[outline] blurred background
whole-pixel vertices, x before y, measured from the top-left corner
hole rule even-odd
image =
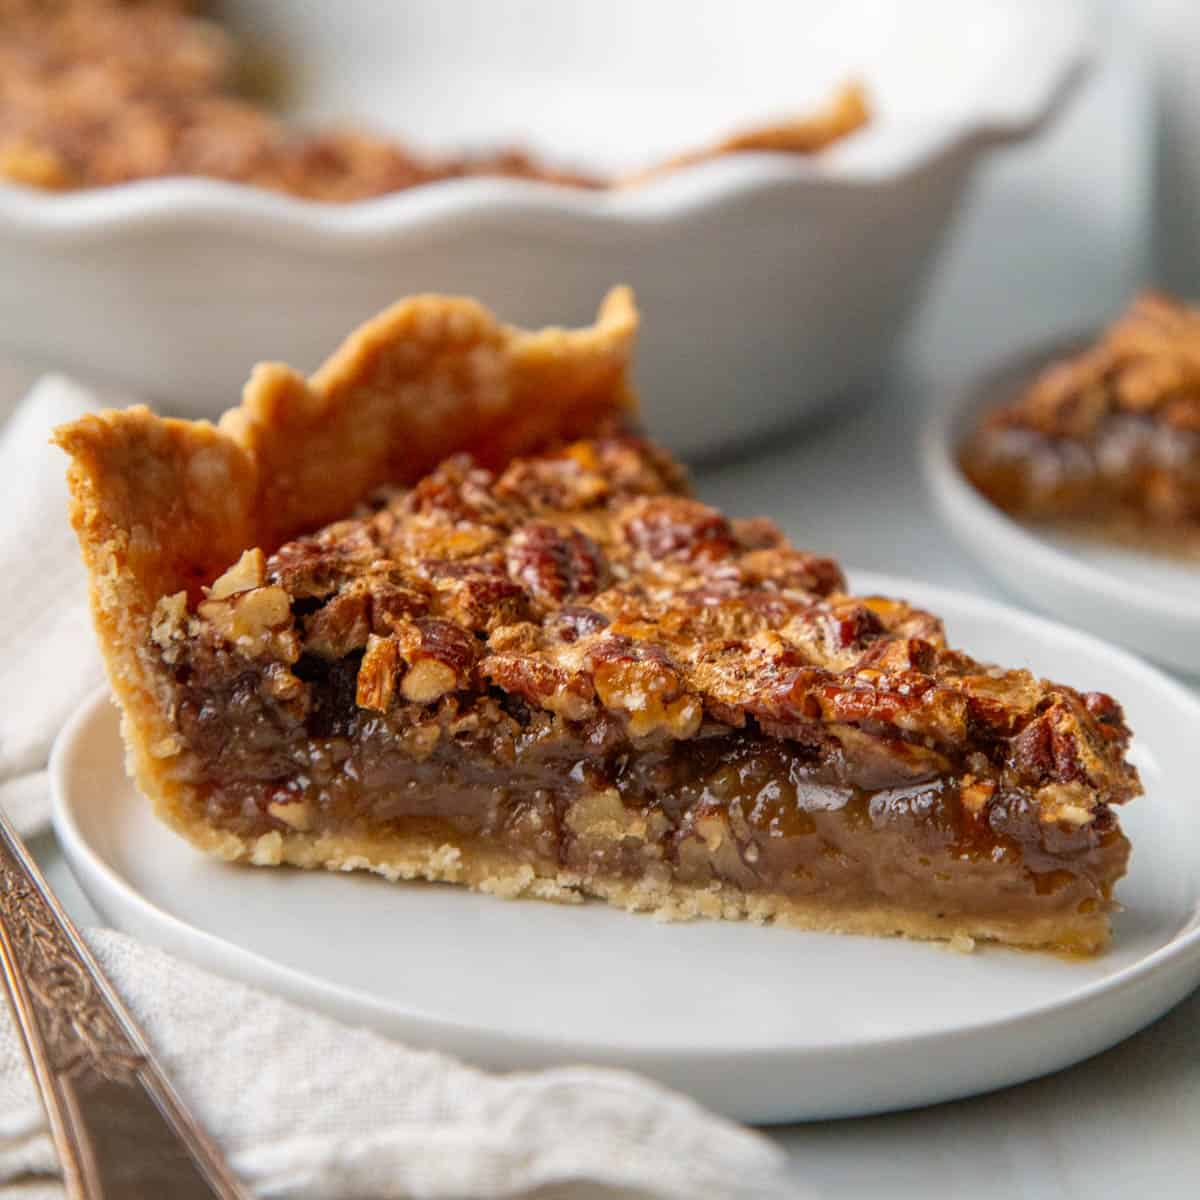
[[[896,355],[935,356],[942,376],[1114,313],[1138,282],[1186,276],[1195,228],[1187,59],[1194,21],[1184,0],[1013,0],[1005,4],[855,0],[842,4],[613,3],[354,2],[336,6],[245,0],[208,7],[244,44],[234,84],[267,109],[190,99],[221,45],[188,45],[148,84],[169,102],[121,125],[89,175],[72,167],[91,126],[67,129],[77,108],[100,107],[115,85],[98,70],[48,113],[49,139],[71,175],[118,186],[49,192],[0,187],[0,344],[14,360],[72,371],[189,413],[213,415],[232,403],[251,363],[267,356],[311,370],[347,330],[400,294],[431,289],[472,293],[513,322],[586,321],[612,281],[633,282],[647,317],[638,367],[651,431],[693,459],[739,450],[836,403],[843,412],[892,376]],[[627,189],[549,188],[525,178],[519,153],[483,165],[489,174],[406,190],[358,205],[306,205],[281,191],[337,201],[435,177],[438,158],[464,147],[480,157],[514,145],[557,169],[621,176],[781,117],[817,110],[845,79],[862,81],[872,110],[869,124],[815,156],[725,155]],[[418,157],[392,155],[375,141],[320,139],[279,163],[261,148],[275,137],[270,105],[325,125],[352,121],[406,138]],[[20,75],[10,70],[0,138],[20,144]],[[175,170],[261,182],[272,191],[232,189],[209,179],[120,181]],[[205,118],[180,136],[169,115],[191,104]],[[14,12],[56,6],[7,0]]]

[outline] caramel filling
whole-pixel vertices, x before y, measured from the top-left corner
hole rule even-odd
[[[588,879],[671,879],[690,884],[726,883],[744,890],[856,906],[875,901],[928,911],[932,895],[948,915],[1087,914],[1107,910],[1113,884],[1124,871],[1129,846],[1107,808],[1081,826],[1043,821],[1029,795],[995,786],[981,805],[976,777],[913,767],[902,775],[893,755],[850,761],[834,739],[806,743],[771,738],[756,730],[706,724],[694,739],[630,738],[624,726],[609,716],[578,724],[529,709],[502,694],[378,714],[354,706],[356,660],[306,664],[318,701],[302,721],[289,722],[281,709],[259,703],[260,681],[247,673],[214,692],[191,683],[180,686],[179,722],[206,779],[207,822],[248,839],[271,831],[332,832],[379,837],[423,836],[452,845],[498,847],[542,876],[568,872],[586,889]]]

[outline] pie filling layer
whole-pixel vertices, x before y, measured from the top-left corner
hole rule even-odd
[[[452,698],[434,706],[387,715],[365,711],[353,703],[357,658],[327,664],[312,659],[297,666],[315,691],[309,720],[297,724],[259,702],[247,680],[213,692],[182,685],[178,710],[181,731],[206,765],[204,823],[249,842],[269,834],[335,834],[358,845],[416,838],[459,849],[485,847],[542,876],[567,878],[584,894],[611,880],[673,882],[701,888],[715,885],[797,901],[817,899],[824,909],[932,911],[936,919],[1060,918],[1073,925],[1062,944],[1090,950],[1103,933],[1113,885],[1125,870],[1129,846],[1108,809],[1079,826],[1044,823],[1032,795],[1018,788],[994,793],[974,775],[897,769],[906,761],[898,746],[881,746],[878,756],[848,759],[836,742],[811,745],[767,737],[758,730],[704,726],[693,740],[630,739],[616,719],[570,722],[529,708],[500,693],[466,704]],[[990,802],[979,808],[981,785]]]

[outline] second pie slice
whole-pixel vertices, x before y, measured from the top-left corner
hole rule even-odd
[[[669,917],[742,917],[820,929],[1094,952],[1107,942],[1114,889],[1130,850],[1112,807],[1140,792],[1121,709],[1112,698],[980,663],[948,645],[940,620],[897,599],[848,595],[836,562],[791,547],[770,520],[731,520],[690,496],[680,467],[639,435],[626,373],[637,318],[628,291],[614,291],[591,329],[525,332],[502,326],[473,301],[424,296],[399,304],[354,334],[313,378],[262,365],[221,425],[165,420],[142,408],[89,416],[56,434],[72,459],[73,518],[89,570],[95,616],[137,780],[161,817],[200,847],[234,861],[376,871],[389,877],[457,882],[500,895],[572,900],[590,896]]]
[[[961,452],[962,470],[983,495],[1013,516],[1072,533],[1200,562],[1200,311],[1159,293],[1146,292],[1136,297],[1129,309],[1092,344],[1045,367],[1017,394],[983,416]]]

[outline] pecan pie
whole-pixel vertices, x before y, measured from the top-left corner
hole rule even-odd
[[[1093,346],[1044,370],[1020,396],[986,416],[962,452],[964,473],[991,502],[1019,517],[1040,520],[1200,560],[1200,312],[1161,294],[1144,292]]]
[[[192,14],[205,6],[167,0],[0,0],[0,178],[50,190],[86,188],[167,175],[205,176],[236,181],[321,201],[354,201],[442,179],[475,175],[509,176],[582,187],[630,184],[635,177],[608,180],[589,173],[557,168],[515,149],[470,156],[421,154],[391,139],[352,126],[304,133],[277,117],[253,93],[267,91],[254,77],[280,74],[264,67],[222,27]],[[819,112],[739,134],[666,165],[671,166],[741,150],[774,150],[807,154],[821,150],[865,124],[869,114],[862,88],[848,83]]]
[[[1130,736],[1115,700],[980,663],[948,645],[939,619],[898,599],[849,595],[836,562],[792,547],[768,519],[732,520],[690,496],[680,467],[635,432],[635,404],[625,378],[637,318],[628,291],[615,290],[591,329],[524,332],[501,326],[472,301],[425,296],[401,303],[361,329],[309,380],[281,365],[260,365],[220,426],[163,419],[142,408],[88,416],[55,434],[72,458],[73,519],[89,570],[95,616],[137,780],[162,817],[198,845],[225,858],[455,882],[503,895],[575,900],[589,895],[665,916],[770,919],[811,928],[1093,951],[1106,943],[1113,890],[1129,854],[1113,808],[1141,790],[1125,752]]]

